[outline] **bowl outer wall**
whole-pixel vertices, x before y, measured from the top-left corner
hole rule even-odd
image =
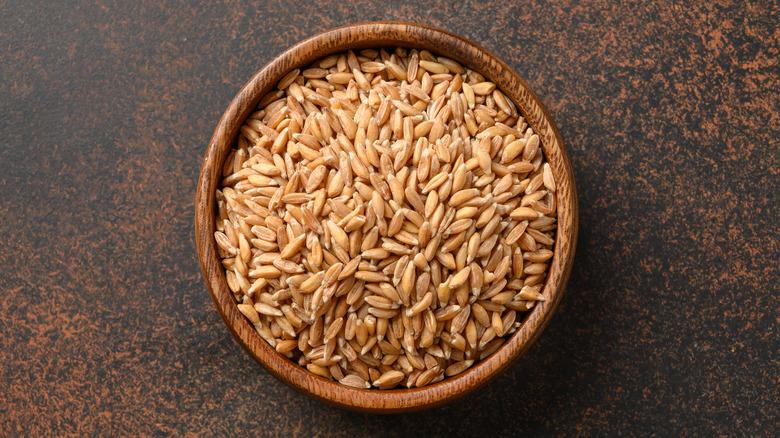
[[[242,88],[223,115],[209,144],[201,170],[196,199],[196,242],[202,271],[215,306],[238,343],[269,372],[293,388],[317,400],[347,409],[379,413],[406,412],[434,407],[462,397],[489,382],[519,358],[539,336],[559,303],[570,273],[576,244],[578,210],[576,192],[570,160],[560,135],[548,111],[524,80],[502,61],[480,46],[450,32],[424,25],[399,22],[374,22],[346,26],[315,35],[295,45],[275,58],[263,68]],[[394,46],[423,49],[454,59],[490,78],[516,105],[529,124],[540,137],[542,147],[555,175],[558,229],[550,271],[543,291],[546,301],[538,303],[527,315],[518,331],[492,355],[461,374],[422,388],[385,390],[350,388],[315,375],[279,354],[258,335],[253,327],[238,310],[232,294],[227,288],[224,271],[219,261],[213,236],[215,229],[215,195],[221,167],[235,141],[241,124],[255,109],[261,98],[274,87],[284,74],[330,54],[352,49],[387,47]]]

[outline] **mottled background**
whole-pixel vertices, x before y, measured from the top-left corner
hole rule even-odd
[[[208,1],[0,0],[0,435],[234,435],[309,436],[482,435],[510,436],[679,435],[780,435],[780,255],[779,96],[780,7],[777,1],[653,2],[584,1],[542,2],[469,1],[459,4],[445,2]],[[572,157],[580,199],[580,236],[574,269],[560,309],[534,347],[504,375],[472,396],[442,408],[411,415],[382,417],[346,412],[311,401],[277,382],[237,346],[214,309],[199,270],[194,241],[194,197],[200,162],[220,115],[246,80],[274,56],[307,36],[339,25],[375,19],[411,20],[442,27],[480,43],[508,62],[530,83],[555,118]]]

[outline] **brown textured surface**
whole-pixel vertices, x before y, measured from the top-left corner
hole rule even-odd
[[[329,8],[325,2],[70,2],[58,7],[42,1],[0,2],[0,263],[0,429],[4,435],[226,434],[233,432],[272,436],[403,435],[412,430],[431,435],[492,431],[497,435],[777,435],[780,431],[780,290],[779,163],[780,104],[778,2],[717,2],[713,5],[664,2],[616,6],[606,1],[545,3],[467,2],[456,7],[443,2],[341,3]],[[566,295],[544,334],[518,363],[481,391],[445,407],[406,416],[376,417],[333,409],[298,395],[265,372],[238,347],[214,310],[200,274],[194,246],[193,205],[197,175],[206,143],[227,104],[250,75],[289,45],[327,28],[370,19],[400,19],[428,23],[460,34],[494,51],[530,83],[555,118],[574,162],[581,208],[578,253]]]

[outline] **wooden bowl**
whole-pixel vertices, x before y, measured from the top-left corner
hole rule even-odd
[[[413,411],[434,407],[457,399],[479,388],[497,376],[519,358],[540,335],[560,301],[570,272],[576,243],[578,208],[571,164],[560,134],[547,110],[525,81],[506,64],[485,49],[450,32],[423,25],[398,22],[374,22],[347,26],[322,33],[297,44],[272,60],[244,86],[224,113],[208,146],[199,179],[196,204],[196,230],[197,246],[202,272],[216,308],[238,343],[269,372],[293,388],[317,400],[344,408],[375,413],[392,413]],[[553,257],[543,294],[546,299],[527,313],[522,325],[495,353],[458,375],[421,388],[384,390],[374,389],[355,389],[315,375],[277,352],[263,340],[239,310],[226,282],[224,270],[219,260],[215,239],[215,195],[224,161],[235,143],[240,126],[256,107],[263,96],[290,70],[303,66],[332,53],[361,48],[382,48],[396,46],[424,49],[456,60],[494,81],[504,94],[512,99],[530,126],[540,137],[544,153],[552,168],[557,187],[558,225]]]

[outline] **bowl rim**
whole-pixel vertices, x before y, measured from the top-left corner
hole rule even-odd
[[[202,272],[215,307],[237,342],[272,375],[303,394],[332,405],[353,410],[380,413],[395,413],[426,409],[453,401],[483,386],[515,362],[538,338],[560,302],[571,270],[578,233],[578,206],[572,166],[561,136],[549,112],[527,83],[514,70],[485,48],[454,33],[428,25],[394,21],[377,21],[347,25],[322,32],[299,42],[275,57],[261,69],[244,85],[223,114],[210,141],[201,167],[196,196],[196,244]],[[555,177],[558,224],[552,261],[542,293],[546,298],[525,315],[522,325],[498,350],[463,373],[421,388],[383,390],[351,388],[315,375],[277,352],[263,340],[238,309],[232,294],[227,287],[224,271],[219,260],[214,237],[215,225],[215,192],[220,179],[208,177],[213,172],[219,172],[243,122],[256,107],[261,98],[288,72],[328,55],[350,49],[388,47],[393,46],[423,49],[451,58],[481,73],[513,100],[531,128],[540,136],[541,145]]]

